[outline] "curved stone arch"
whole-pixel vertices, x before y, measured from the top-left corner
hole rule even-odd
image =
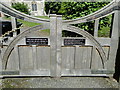
[[[74,24],[88,22],[92,20],[93,20],[104,17],[104,16],[114,13],[113,10],[114,12],[114,8],[115,10],[117,5],[118,7],[117,3],[119,2],[115,2],[114,0],[113,1],[104,7],[97,11],[93,13],[86,16],[75,19],[67,20],[63,20],[63,23],[68,24]],[[44,23],[45,22],[46,23],[51,21],[49,19],[45,19],[33,17],[20,12],[14,9],[9,7],[3,3],[1,1],[0,3],[2,7],[2,9],[1,8],[0,10],[3,10],[1,11],[3,12],[17,18],[22,19],[26,21],[35,22],[39,22],[42,23],[40,22]]]
[[[89,38],[91,42],[92,41],[95,46],[96,47],[98,51],[102,61],[103,69],[105,68],[104,65],[104,64],[107,60],[105,53],[101,45],[100,44],[92,35],[85,31],[80,29],[79,28],[74,26],[69,25],[64,27],[63,26],[63,30],[65,30],[77,33],[83,35],[83,36],[88,38],[88,40]]]
[[[113,11],[120,8],[118,8],[119,6],[118,2],[120,2],[120,1],[117,2],[114,0],[113,1],[99,10],[93,13],[86,16],[75,19],[67,20],[63,20],[63,23],[68,24],[74,24],[87,22],[97,19],[104,17],[113,13],[115,12]],[[1,4],[0,7],[3,9],[0,9],[3,13],[8,14],[12,16],[26,21],[40,23],[48,23],[51,21],[49,19],[45,19],[29,16],[31,15],[27,15],[16,10],[8,6],[1,2],[0,3]]]
[[[35,31],[48,29],[49,28],[45,26],[47,25],[37,25],[39,26],[35,26],[26,30],[20,34],[16,37],[15,36],[14,40],[11,41],[9,45],[5,51],[5,52],[2,59],[3,67],[2,65],[3,69],[5,69],[7,68],[7,65],[8,59],[11,53],[14,48],[14,47],[18,42],[19,41],[25,37],[27,35]]]

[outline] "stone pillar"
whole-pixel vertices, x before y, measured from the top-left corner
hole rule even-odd
[[[98,37],[98,31],[99,23],[99,19],[97,19],[96,21],[95,19],[94,30],[94,37]]]
[[[62,41],[61,43],[62,31],[62,20],[61,16],[58,16],[54,14],[55,15],[50,15],[50,55],[51,65],[51,69],[50,74],[51,72],[51,77],[60,77],[61,75],[61,47],[62,43],[61,45]]]
[[[56,63],[56,46],[57,48],[56,41],[57,43],[56,34],[57,33],[56,30],[57,25],[56,27],[57,20],[56,19],[56,15],[50,15],[50,64],[51,68],[50,69],[50,73],[51,77],[55,77],[56,75],[56,65],[55,67]]]
[[[57,65],[56,70],[57,68],[56,74],[57,72],[57,77],[61,77],[61,67],[62,55],[61,56],[62,52],[61,54],[62,50],[61,52],[62,40],[62,16],[60,15],[58,16],[57,14],[57,43],[56,41],[57,45]]]

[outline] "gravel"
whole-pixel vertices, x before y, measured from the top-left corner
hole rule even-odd
[[[42,77],[38,78],[9,78],[3,79],[3,88],[118,88],[118,84],[115,80],[111,78],[95,77],[67,77],[55,78],[45,77]]]

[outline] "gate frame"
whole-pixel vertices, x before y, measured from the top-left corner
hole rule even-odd
[[[100,18],[109,14],[113,13],[117,16],[115,18],[114,16],[114,21],[112,31],[111,43],[112,42],[110,46],[110,51],[109,57],[110,63],[114,63],[117,51],[118,45],[118,39],[120,36],[119,24],[120,24],[118,19],[120,19],[119,17],[120,11],[119,12],[119,7],[114,11],[108,12],[107,11],[111,10],[111,9],[115,8],[115,5],[119,5],[120,4],[120,0],[117,1],[119,2],[111,2],[108,6],[109,6],[107,9],[107,5],[105,8],[104,8],[100,10],[104,10],[98,14],[96,14],[96,12],[90,15],[86,16],[85,17],[73,20],[64,20],[64,22],[61,18],[61,16],[53,15],[51,15],[50,20],[47,20],[34,18],[30,16],[23,14],[20,13],[20,12],[10,8],[6,6],[0,2],[1,6],[3,6],[5,10],[7,10],[10,12],[8,12],[12,16],[28,21],[40,22],[44,23],[43,26],[46,27],[46,26],[46,23],[51,25],[47,25],[48,26],[50,26],[50,40],[51,44],[52,44],[50,48],[51,48],[51,61],[54,66],[52,67],[51,68],[51,76],[54,77],[60,77],[61,75],[61,35],[62,29],[68,29],[66,30],[74,32],[73,30],[68,30],[69,29],[75,29],[75,31],[77,31],[78,34],[79,32],[77,27],[69,26],[69,24],[81,23],[86,22]],[[23,34],[24,37],[25,32],[28,33],[30,33],[29,28],[29,30],[22,33],[15,38],[10,44],[6,50],[3,57],[3,69],[6,69],[8,58],[11,52],[11,50],[15,45],[22,37],[20,39],[20,35]],[[102,47],[96,39],[92,36],[92,38],[89,34],[88,36],[84,35],[87,37],[90,37],[91,39],[95,44],[95,45],[99,52],[101,56],[103,61],[102,60],[103,65],[106,60],[105,54],[103,49]],[[112,68],[113,70],[114,64],[113,66],[109,68]],[[6,12],[4,11],[2,12],[6,13],[8,13]],[[103,13],[105,14],[101,15],[99,15]],[[37,29],[31,28],[32,29],[36,30]],[[108,13],[106,15],[105,11],[106,12]],[[52,42],[55,42],[53,45]],[[110,56],[111,55],[113,55],[114,53],[114,56]],[[61,24],[65,24],[64,26]],[[8,10],[12,10],[13,11],[10,11]],[[47,29],[49,28],[44,28]],[[6,56],[7,54],[7,58]],[[17,41],[14,41],[15,40]]]
[[[51,54],[50,58],[51,64],[50,73],[51,77],[61,77],[61,54],[62,38],[62,30],[65,30],[74,32],[89,38],[95,45],[100,54],[101,58],[102,58],[102,62],[103,68],[104,70],[104,65],[105,61],[107,61],[104,50],[103,49],[99,42],[91,35],[87,32],[76,27],[75,26],[67,25],[66,26],[62,25],[62,16],[58,15],[51,15],[50,20],[50,51],[51,49],[50,54],[51,52],[50,56]],[[48,29],[49,25],[44,24],[42,25],[33,27],[25,31],[20,34],[12,41],[11,42],[5,51],[4,55],[3,56],[3,69],[6,69],[7,67],[7,65],[8,59],[12,51],[12,50],[17,43],[17,42],[23,38],[28,34],[35,31],[40,30]]]

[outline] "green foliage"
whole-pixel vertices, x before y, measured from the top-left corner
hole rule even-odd
[[[109,37],[110,33],[110,27],[103,27],[101,31],[100,29],[98,32],[98,36],[101,37]]]
[[[48,15],[48,13],[55,14],[59,14],[58,11],[60,10],[61,6],[61,2],[45,2],[45,10]]]
[[[46,2],[45,5],[45,10],[47,14],[56,14],[63,15],[63,19],[68,19],[66,20],[70,19],[74,19],[88,15],[100,9],[109,3],[110,2]],[[90,33],[93,35],[94,25],[94,21],[90,21],[92,22],[88,22],[74,25],[88,31]],[[103,28],[108,26],[109,28],[110,24],[110,17],[105,17],[101,20],[103,21],[100,21],[100,28],[98,29],[103,30]],[[68,33],[64,31],[64,35],[66,36],[70,36],[69,35],[65,33]],[[101,32],[103,32],[102,30]],[[74,34],[73,36],[75,36]],[[78,36],[77,34],[76,36]]]
[[[30,11],[27,5],[28,4],[22,3],[16,2],[18,3],[12,3],[12,7],[17,10],[26,14],[30,14]]]
[[[98,36],[101,37],[110,37],[110,31],[112,27],[111,26],[112,21],[111,23],[112,19],[111,21],[112,18],[112,15],[110,15],[105,17],[104,17],[100,19],[99,23],[100,23],[99,27]]]
[[[108,2],[46,2],[45,5],[45,10],[47,14],[48,14],[50,10],[50,14],[62,14],[65,18],[66,19],[71,19],[79,17],[85,16],[96,11],[104,6],[108,4]]]

